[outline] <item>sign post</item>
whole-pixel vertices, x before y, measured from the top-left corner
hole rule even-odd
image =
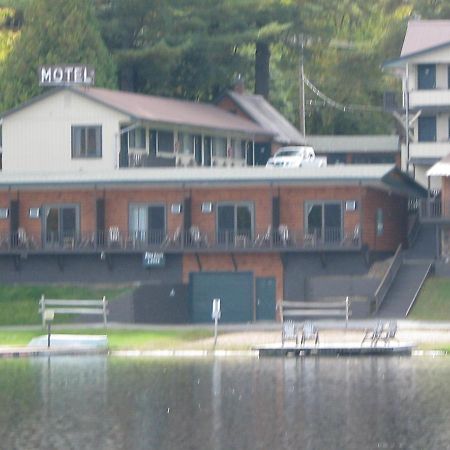
[[[218,322],[221,317],[221,308],[220,304],[221,300],[217,298],[213,299],[212,308],[212,319],[213,319],[215,323],[214,328],[214,348],[216,347],[218,331]]]

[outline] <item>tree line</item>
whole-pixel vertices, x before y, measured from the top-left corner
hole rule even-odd
[[[95,67],[97,86],[200,101],[212,101],[225,90],[230,88],[237,77],[244,78],[247,90],[263,95],[290,120],[298,126],[300,122],[301,95],[300,68],[302,64],[309,84],[305,90],[306,106],[306,129],[308,134],[368,134],[393,132],[394,123],[389,115],[381,112],[384,91],[400,89],[399,83],[381,70],[382,61],[399,55],[408,20],[414,17],[450,19],[450,4],[447,0],[118,0],[1,0],[0,5],[0,109],[5,112],[43,91],[38,84],[37,69],[42,64],[83,63]]]

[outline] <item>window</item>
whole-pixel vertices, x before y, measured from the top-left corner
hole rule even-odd
[[[352,156],[352,164],[390,164],[395,163],[395,156],[391,154],[392,155],[386,154],[356,154]]]
[[[436,116],[425,116],[423,117],[419,117],[418,122],[418,142],[436,142]]]
[[[384,223],[383,210],[380,208],[379,207],[376,211],[376,236],[382,236],[384,232]]]
[[[342,206],[341,202],[336,202],[330,201],[328,202],[305,202],[305,209],[306,213],[305,222],[305,233],[315,239],[329,243],[339,243],[342,239]]]
[[[129,146],[130,148],[146,150],[146,132],[145,128],[141,127],[139,127],[129,131]]]
[[[215,136],[212,140],[212,152],[213,156],[217,157],[226,158],[227,156],[227,142],[226,138],[216,137]]]
[[[247,149],[249,146],[249,142],[245,140],[239,139],[232,139],[231,142],[232,153],[232,157],[236,159],[245,160],[246,158]]]
[[[450,65],[448,65],[448,81],[447,86],[449,90],[450,88]]]
[[[79,236],[79,207],[76,205],[48,205],[44,207],[44,221],[45,245],[52,245],[73,246],[76,240]]]
[[[136,204],[132,204],[130,207],[129,224],[130,234],[134,242],[138,242],[152,244],[161,244],[166,236],[165,215],[165,205]]]
[[[418,64],[418,89],[436,89],[436,66],[433,64]]]
[[[102,130],[102,126],[72,126],[72,158],[101,158],[102,154],[102,142],[101,138]]]
[[[150,152],[152,155],[156,155],[160,152],[170,153],[174,153],[174,133],[171,131],[155,130],[151,130],[150,135]]]
[[[157,134],[157,146],[158,152],[168,152],[173,153],[174,151],[174,136],[173,132],[169,131],[158,131]]]
[[[230,203],[225,203],[217,205],[217,243],[234,243],[236,239],[252,239],[253,221],[253,209],[252,204],[246,203],[240,203],[236,204]]]
[[[328,154],[327,157],[327,164],[329,165],[346,164],[346,154],[344,153],[335,153],[331,154]]]
[[[188,155],[194,155],[195,153],[197,163],[201,163],[201,136],[195,135],[188,133],[178,133],[178,141],[180,146],[179,150],[181,154]]]

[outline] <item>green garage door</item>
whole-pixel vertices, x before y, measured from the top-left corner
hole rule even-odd
[[[207,322],[211,323],[212,302],[214,298],[221,298],[221,323],[251,322],[253,319],[253,274],[249,272],[204,272],[190,274],[190,289],[191,315],[193,323]]]

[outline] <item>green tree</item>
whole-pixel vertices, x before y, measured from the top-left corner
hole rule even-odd
[[[24,23],[21,34],[1,68],[0,79],[0,102],[2,109],[8,109],[42,92],[42,88],[38,85],[38,66],[46,64],[79,63],[91,65],[96,69],[96,85],[114,88],[116,84],[115,66],[99,32],[91,0],[33,0],[26,9]]]

